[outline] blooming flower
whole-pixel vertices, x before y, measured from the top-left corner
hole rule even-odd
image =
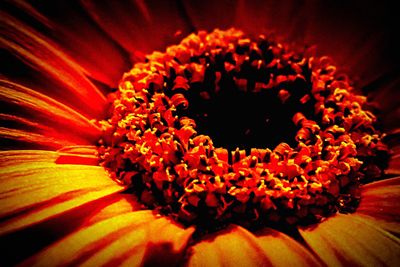
[[[367,61],[364,57],[377,45],[371,41],[359,53],[331,50],[345,40],[359,40],[349,35],[359,30],[364,20],[356,17],[347,30],[337,39],[324,36],[327,27],[313,24],[312,11],[324,11],[322,6],[237,2],[235,21],[229,11],[220,17],[221,10],[230,10],[226,3],[164,2],[129,2],[97,3],[93,1],[45,3],[6,2],[0,14],[2,57],[8,62],[2,71],[0,97],[6,108],[0,113],[2,146],[0,162],[0,236],[6,264],[39,265],[49,266],[58,265],[224,265],[384,265],[395,266],[400,261],[399,224],[400,216],[397,202],[400,196],[398,149],[398,105],[394,83],[386,83],[385,78],[397,75],[374,67],[381,58],[372,53]],[[261,142],[271,142],[272,149],[235,150],[239,143],[226,142],[231,150],[214,147],[212,142],[227,141],[225,136],[211,140],[216,134],[205,126],[210,119],[195,115],[217,116],[216,123],[222,122],[219,108],[216,113],[204,106],[197,110],[186,109],[197,100],[184,94],[206,78],[206,69],[218,55],[231,55],[213,73],[216,87],[223,84],[224,73],[233,73],[247,61],[255,62],[254,68],[277,68],[286,61],[281,44],[266,45],[272,60],[250,60],[252,46],[261,53],[263,44],[253,42],[239,30],[211,31],[217,27],[237,26],[254,35],[267,32],[269,28],[289,35],[284,37],[316,42],[352,70],[373,100],[381,103],[383,125],[388,134],[384,135],[375,129],[375,116],[366,109],[365,98],[352,93],[347,79],[337,78],[336,70],[327,58],[304,55],[313,77],[311,89],[294,100],[290,86],[280,87],[281,83],[307,80],[302,64],[293,59],[289,74],[270,76],[268,81],[252,81],[247,74],[232,77],[238,90],[249,91],[276,90],[277,107],[295,110],[288,115],[293,122],[296,145],[289,145],[291,136],[282,131],[285,140],[261,137]],[[247,149],[245,142],[259,140],[245,128],[245,134],[233,138]],[[181,45],[167,47],[196,29],[208,29],[211,33],[199,32],[184,40]],[[384,174],[386,148],[383,139],[387,142],[393,155]],[[170,82],[171,74],[159,75],[169,63],[178,71]],[[309,105],[321,118],[312,119],[304,106]],[[333,88],[322,92],[327,81],[334,75]],[[200,51],[211,54],[187,64]],[[211,99],[212,92],[203,91],[200,95],[203,100]],[[302,219],[311,217],[312,224],[302,224]],[[210,138],[195,131],[210,131]],[[266,224],[259,225],[259,217],[266,219]],[[166,95],[147,92],[164,90]],[[162,87],[177,91],[170,95]],[[293,204],[301,196],[304,204]],[[167,51],[149,54],[156,48]],[[373,75],[383,75],[372,83]],[[353,46],[339,45],[345,51]],[[390,72],[391,61],[384,60]],[[114,89],[125,71],[117,91]],[[324,22],[319,12],[316,21]],[[293,17],[289,24],[283,17]],[[355,65],[365,60],[371,64]],[[308,16],[291,14],[303,12]]]

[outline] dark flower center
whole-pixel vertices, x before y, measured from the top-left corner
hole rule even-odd
[[[165,53],[155,52],[147,57],[147,62],[136,64],[132,70],[124,75],[118,91],[109,97],[113,100],[109,119],[99,122],[105,131],[98,148],[103,164],[113,177],[126,183],[144,204],[185,223],[212,227],[232,222],[248,226],[263,225],[271,223],[302,224],[316,221],[337,211],[348,212],[354,210],[359,200],[358,185],[364,181],[379,177],[385,166],[382,155],[387,155],[387,148],[381,141],[382,134],[375,129],[375,115],[363,109],[365,98],[352,93],[352,88],[346,77],[338,74],[328,58],[307,57],[284,48],[281,44],[267,40],[263,35],[253,41],[238,30],[231,29],[227,31],[216,30],[209,34],[202,32],[185,38],[181,44],[169,47]]]
[[[257,92],[251,92],[255,88],[246,88],[241,89],[234,81],[234,76],[230,73],[223,73],[220,82],[220,91],[216,92],[214,88],[206,83],[208,82],[192,84],[190,90],[188,91],[187,98],[190,104],[187,109],[177,113],[195,119],[198,132],[211,136],[215,147],[224,147],[230,150],[241,149],[248,151],[252,148],[275,148],[280,142],[285,142],[292,146],[295,145],[295,137],[297,129],[292,120],[295,113],[300,112],[305,112],[306,106],[290,101],[284,102],[278,97],[279,89],[275,88],[267,91]],[[293,88],[298,87],[305,86],[305,82],[293,83],[289,86],[295,91],[302,88]],[[242,77],[244,81],[255,80],[255,72]],[[264,75],[269,76],[269,72],[266,68]],[[252,69],[253,72],[257,71]]]

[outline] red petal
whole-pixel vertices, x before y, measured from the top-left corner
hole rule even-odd
[[[11,4],[16,6],[42,23],[47,26],[46,33],[48,35],[52,34],[53,40],[57,41],[64,52],[76,60],[89,76],[112,87],[116,86],[123,72],[129,69],[129,60],[122,49],[111,40],[111,38],[95,25],[78,3],[72,2],[57,2],[49,1],[28,3],[20,1],[16,1]]]
[[[128,51],[131,53],[131,56],[134,60],[140,52],[149,53],[155,50],[165,49],[165,45],[177,42],[177,38],[173,34],[179,30],[184,37],[188,32],[188,24],[180,9],[179,3],[160,1],[114,1],[102,2],[87,0],[82,1],[84,6],[94,20],[111,36]]]
[[[100,134],[100,129],[97,127],[85,117],[67,106],[49,97],[26,87],[8,81],[0,80],[0,100],[4,101],[14,113],[13,115],[3,114],[0,113],[0,120],[11,123],[13,129],[3,129],[3,136],[8,138],[43,144],[50,143],[50,147],[57,147],[74,144],[83,144],[92,143],[97,139]],[[51,140],[54,140],[55,145],[51,145]],[[23,134],[27,131],[32,132],[32,136],[30,133]]]
[[[64,53],[52,42],[47,38],[31,28],[5,13],[1,12],[0,19],[5,26],[0,29],[1,35],[0,44],[8,50],[33,66],[49,78],[62,86],[66,90],[52,90],[48,92],[58,96],[65,103],[73,104],[79,112],[95,117],[101,115],[106,104],[106,99],[94,84],[85,76],[84,71],[81,67]]]

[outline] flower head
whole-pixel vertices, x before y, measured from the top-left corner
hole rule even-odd
[[[393,68],[394,57],[388,55],[391,37],[389,12],[379,4],[372,10],[363,6],[358,13],[352,12],[354,5],[265,3],[237,1],[234,14],[227,2],[154,1],[133,1],[97,2],[83,1],[6,1],[0,12],[0,38],[2,62],[0,88],[0,100],[4,105],[0,114],[1,145],[5,150],[0,152],[0,238],[6,265],[134,265],[205,265],[209,266],[298,265],[391,265],[396,266],[400,260],[399,222],[398,131],[397,73]],[[371,25],[361,16],[372,12],[388,20]],[[319,45],[316,54],[315,47],[288,43],[288,39]],[[364,34],[370,37],[364,48],[358,48]],[[360,77],[358,83],[347,77],[344,72]],[[380,35],[376,34],[383,24],[385,31]],[[322,54],[331,54],[337,63]],[[334,12],[338,9],[343,13],[341,18]]]

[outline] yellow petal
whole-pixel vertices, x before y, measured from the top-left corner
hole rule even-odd
[[[139,211],[135,212],[127,211],[127,212],[102,220],[96,221],[71,234],[23,263],[22,266],[56,266],[65,265],[100,266],[107,265],[114,266],[118,265],[137,266],[144,264],[150,260],[149,255],[154,256],[154,250],[161,246],[164,250],[161,254],[157,254],[158,260],[166,260],[162,263],[165,265],[176,263],[182,259],[184,250],[193,231],[193,228],[183,229],[165,218],[156,216],[150,211]],[[172,262],[167,261],[170,257],[174,258]]]
[[[56,94],[66,102],[76,107],[81,113],[95,117],[101,115],[106,104],[106,99],[99,90],[85,75],[81,67],[65,54],[52,42],[47,38],[27,25],[19,21],[13,17],[3,12],[0,12],[0,20],[3,26],[0,30],[1,34],[0,43],[6,49],[28,62],[52,80],[58,82],[66,90],[52,90],[51,93]]]
[[[189,266],[292,266],[288,264],[295,266],[318,266],[319,264],[317,260],[299,244],[285,235],[273,230],[264,230],[260,236],[255,236],[241,227],[237,226],[230,226],[225,230],[215,233],[196,244],[192,247],[188,263]]]
[[[90,256],[94,257],[100,249],[105,248],[110,244],[127,235],[128,233],[133,232],[141,225],[147,223],[154,218],[150,211],[142,211],[138,212],[130,212],[121,214],[98,222],[90,225],[71,234],[36,255],[25,263],[28,267],[33,265],[40,266],[71,265],[80,261],[87,260]],[[139,237],[139,231],[137,235]],[[131,247],[129,244],[127,247]]]
[[[3,164],[0,170],[1,175],[0,182],[0,218],[8,218],[0,224],[0,234],[8,233],[45,220],[59,214],[84,204],[122,190],[125,188],[109,178],[103,168],[96,166],[91,166],[67,164],[59,165],[53,162],[48,162],[40,160],[30,160],[26,162],[19,160],[13,162],[3,159]],[[31,152],[26,155],[20,155],[21,158],[25,157],[29,159]],[[2,152],[3,158],[8,158],[7,152]],[[15,158],[15,152],[11,152],[10,157]],[[49,158],[54,156],[53,152],[49,152]]]
[[[338,214],[312,227],[300,229],[300,233],[306,242],[315,253],[329,266],[397,266],[400,261],[400,246],[399,239],[385,231],[373,225],[357,216]]]

